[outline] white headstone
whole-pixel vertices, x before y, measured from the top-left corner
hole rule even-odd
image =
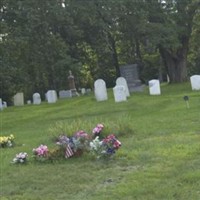
[[[81,94],[84,95],[86,94],[86,89],[85,88],[81,88]]]
[[[105,81],[101,79],[97,79],[94,84],[94,89],[95,97],[97,101],[104,101],[108,99],[106,86]]]
[[[3,108],[7,108],[7,102],[5,101],[3,101]]]
[[[31,100],[27,100],[27,104],[30,105],[31,104]]]
[[[3,110],[3,105],[1,97],[0,100],[0,110]]]
[[[117,84],[113,89],[114,96],[115,102],[118,102],[127,101],[127,97],[126,94],[127,96],[126,92],[125,87],[121,85],[118,86]]]
[[[118,77],[116,81],[116,85],[119,86],[121,85],[124,86],[126,95],[128,98],[130,95],[127,83],[126,79],[123,77]]]
[[[194,75],[190,77],[191,87],[192,85],[192,90],[200,90],[200,75]]]
[[[60,99],[65,98],[71,98],[72,96],[72,91],[70,90],[63,90],[59,91],[59,98],[62,98]]]
[[[49,90],[46,94],[47,99],[48,103],[55,103],[57,100],[57,94],[55,90]]]
[[[18,94],[14,95],[14,105],[17,106],[23,106],[24,104],[24,95],[21,91],[21,93],[16,93]]]
[[[37,105],[41,104],[41,97],[39,93],[34,93],[33,96],[33,104],[36,104]]]
[[[149,89],[150,95],[160,95],[161,93],[160,87],[160,83],[159,80],[153,79],[154,80],[150,80],[149,83]]]

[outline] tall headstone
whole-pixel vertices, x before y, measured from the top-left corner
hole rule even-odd
[[[33,104],[37,105],[41,104],[41,97],[39,93],[34,93],[33,96]]]
[[[200,90],[200,75],[194,75],[190,77],[190,79],[192,90]]]
[[[113,89],[114,96],[115,102],[120,102],[127,101],[127,96],[125,87],[122,85],[116,85]]]
[[[118,77],[116,81],[116,85],[119,86],[121,85],[124,86],[125,92],[127,97],[131,96],[130,95],[127,83],[126,79],[123,77]]]
[[[21,92],[14,95],[14,106],[23,106],[24,104],[24,94]]]
[[[144,88],[144,86],[142,84],[140,79],[139,78],[138,72],[138,68],[137,64],[132,64],[128,65],[120,66],[120,72],[121,76],[125,78],[127,82],[129,90],[129,92],[142,92]]]
[[[62,90],[60,91],[59,92],[59,98],[62,99],[67,98],[71,98],[72,97],[72,93],[71,90]]]
[[[95,97],[97,101],[104,101],[108,99],[107,92],[107,90],[105,82],[103,79],[97,79],[94,84],[94,89]]]
[[[72,74],[71,69],[69,72],[68,80],[69,86],[70,91],[71,89],[72,95],[73,96],[79,96],[79,95],[76,89],[75,84],[74,76]]]
[[[151,80],[149,82],[149,89],[150,95],[160,95],[161,94],[160,85],[160,81],[155,79]]]
[[[55,90],[49,90],[46,94],[47,99],[48,103],[56,103],[57,99],[57,94]]]

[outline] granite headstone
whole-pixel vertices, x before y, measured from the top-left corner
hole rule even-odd
[[[128,65],[120,66],[120,72],[121,76],[125,78],[126,79],[129,90],[129,92],[142,92],[144,87],[142,84],[140,78],[139,80],[138,69],[138,65],[136,64],[132,64]]]
[[[71,98],[72,96],[72,91],[70,90],[62,90],[60,91],[59,92],[59,97],[60,99],[67,98]]]
[[[23,106],[24,104],[24,95],[21,91],[20,93],[15,94],[13,98],[14,98],[14,106]]]

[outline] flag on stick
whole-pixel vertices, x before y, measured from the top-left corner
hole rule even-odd
[[[68,158],[74,155],[74,153],[69,144],[68,145],[66,148],[65,154],[65,158]]]

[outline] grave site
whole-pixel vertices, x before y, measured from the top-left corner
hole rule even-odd
[[[190,83],[173,85],[161,84],[162,95],[150,95],[149,86],[145,86],[143,92],[131,93],[127,98],[124,85],[106,89],[107,98],[102,101],[98,101],[95,96],[96,92],[92,92],[88,95],[83,95],[65,99],[61,98],[54,103],[43,102],[39,104],[27,104],[23,106],[11,106],[1,111],[1,141],[4,134],[12,142],[11,146],[1,146],[0,150],[1,154],[1,199],[80,199],[130,199],[134,198],[143,199],[174,199],[175,194],[181,199],[199,199],[199,147],[200,131],[199,127],[200,119],[200,99],[198,91],[192,91]],[[106,138],[111,137],[115,135],[119,146],[113,149],[115,153],[103,154],[100,143]],[[69,139],[73,139],[78,150],[73,146],[68,146]],[[76,144],[78,136],[85,140],[82,144]],[[105,86],[101,80],[101,92]]]
[[[0,142],[0,200],[200,200],[200,195],[200,44],[200,0],[48,0],[2,0],[0,7]]]

